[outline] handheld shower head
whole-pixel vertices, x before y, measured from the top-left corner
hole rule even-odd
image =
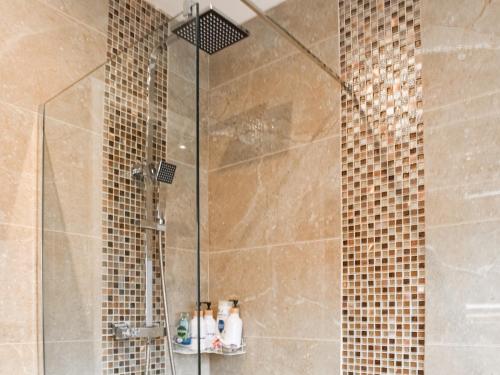
[[[165,162],[167,161],[161,160],[156,170],[156,180],[160,182],[171,184],[172,184],[177,166],[173,164],[172,164]]]
[[[150,180],[165,183],[172,184],[177,166],[174,164],[167,163],[165,160],[161,160],[157,167],[153,165],[148,166],[146,163],[142,164],[137,164],[133,166],[132,171],[132,177],[143,182],[146,177]]]

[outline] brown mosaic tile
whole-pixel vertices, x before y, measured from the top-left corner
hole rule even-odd
[[[143,373],[145,365],[145,346],[143,340],[117,341],[113,338],[112,323],[127,321],[134,325],[144,325],[144,272],[143,268],[144,250],[143,232],[139,225],[145,214],[143,190],[131,177],[132,165],[145,157],[145,133],[147,106],[146,84],[148,59],[153,47],[164,35],[162,26],[167,21],[167,17],[142,0],[109,0],[108,50],[109,61],[106,68],[105,111],[103,142],[103,211],[102,217],[103,233],[102,292],[103,374],[134,374]],[[167,68],[166,58],[159,63],[157,84],[158,122],[154,133],[155,159],[166,158],[166,126]],[[165,354],[163,350],[163,340],[156,340],[152,352],[153,375],[165,373]],[[154,320],[162,321],[160,280],[158,262],[154,259]]]
[[[342,201],[343,265],[342,290],[342,373],[350,375],[369,374],[424,374],[425,280],[425,227],[424,170],[422,108],[420,9],[420,0],[341,0],[339,4],[341,69],[343,78],[351,85],[360,102],[353,101],[344,91],[342,96]]]

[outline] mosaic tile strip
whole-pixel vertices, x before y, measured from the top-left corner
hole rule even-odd
[[[355,101],[343,91],[342,98],[342,224],[343,246],[342,306],[342,373],[348,375],[375,374],[424,374],[425,282],[424,169],[422,107],[420,9],[420,0],[339,0],[341,62],[342,77],[351,85],[359,100]]]
[[[146,85],[148,58],[154,46],[164,36],[162,27],[158,32],[150,33],[168,20],[164,15],[142,0],[109,0],[108,46],[108,56],[110,60],[106,67],[105,112],[103,143],[103,233],[102,292],[103,374],[143,374],[145,366],[145,346],[143,340],[117,341],[113,338],[112,323],[126,321],[134,325],[144,325],[144,272],[143,268],[144,250],[143,232],[139,225],[145,215],[143,189],[131,177],[132,165],[145,157],[145,133],[147,106],[147,89]],[[167,77],[166,56],[159,62],[157,96],[159,119],[154,133],[155,159],[166,158],[166,117]],[[162,339],[154,343],[152,359],[153,374],[165,374],[165,358]],[[154,320],[161,320],[161,297],[159,267],[155,258],[154,307]]]

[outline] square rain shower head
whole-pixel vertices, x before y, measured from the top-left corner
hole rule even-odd
[[[213,8],[203,13],[199,16],[200,28],[200,49],[211,55],[249,36],[249,32],[242,27],[238,26]],[[196,46],[196,18],[191,19],[177,27],[172,32]]]
[[[173,164],[169,163],[168,164],[165,160],[161,160],[159,164],[157,169],[156,176],[157,181],[165,183],[172,184],[174,179],[175,173],[177,166]]]

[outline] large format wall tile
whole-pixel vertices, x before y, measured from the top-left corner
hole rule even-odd
[[[87,0],[83,2],[79,0],[38,0],[61,11],[71,17],[95,29],[104,34],[107,32],[108,20],[108,0]]]
[[[425,373],[432,375],[452,374],[455,375],[496,375],[500,366],[500,359],[499,355],[500,347],[468,346],[437,346],[429,345],[426,349],[426,358]]]
[[[273,214],[269,209],[270,205],[268,186],[271,178],[269,162],[265,159],[260,159],[251,162],[247,162],[236,166],[209,173],[209,211],[210,237],[210,250],[259,246],[267,244],[272,231]]]
[[[101,135],[71,125],[47,118],[45,126],[44,171],[44,229],[70,232],[94,236],[98,236],[101,232],[101,200],[102,156],[100,152],[102,146]]]
[[[300,243],[283,246],[275,246],[216,253],[210,253],[210,297],[215,301],[233,298],[240,299],[241,312],[245,327],[245,335],[252,337],[272,337],[340,340],[340,313],[338,309],[340,281],[340,244],[338,240]]]
[[[187,312],[191,316],[195,309],[196,299],[196,262],[197,258],[195,250],[186,250],[167,247],[165,251],[166,261],[165,260],[166,270],[166,274],[167,292],[169,300],[170,323],[176,326],[181,312]],[[208,254],[202,254],[201,263],[201,291],[202,301],[206,301],[209,297],[208,282],[209,284],[208,276],[209,274],[208,269],[209,263]]]
[[[484,182],[495,180],[500,180],[500,115],[485,119],[479,119],[446,125],[433,127],[429,129],[426,135],[427,139],[425,146],[427,160],[426,169],[429,182],[428,187],[432,189],[439,187]]]
[[[43,240],[44,252],[43,272],[44,276],[44,339],[51,342],[77,340],[100,341],[101,307],[95,302],[101,300],[101,274],[100,270],[102,250],[102,242],[99,234],[93,237],[89,237],[58,232],[45,231]],[[65,354],[70,354],[70,349]]]
[[[3,343],[21,343],[26,342],[33,343],[36,338],[36,329],[35,282],[36,278],[35,271],[35,234],[32,228],[7,225],[0,224],[0,330],[2,334],[0,341],[0,349]],[[0,355],[0,373],[4,374],[3,359]]]
[[[48,125],[53,121],[58,121],[70,124],[80,128],[102,136],[102,126],[104,118],[104,67],[101,67],[88,77],[69,88],[47,103],[44,109]]]
[[[175,248],[194,250],[196,247],[196,170],[194,166],[177,163],[177,167],[174,179],[172,184],[163,184],[161,187],[161,198],[164,202],[164,211],[167,224],[166,241],[167,246]],[[202,170],[200,173],[200,196],[201,218],[202,227],[201,231],[202,251],[208,251],[208,238],[209,234],[208,221],[208,174]],[[176,160],[168,161],[175,164]]]
[[[212,56],[210,60],[210,87],[214,88],[220,85],[284,57],[291,53],[296,53],[295,48],[284,38],[280,36],[271,28],[259,19],[255,18],[244,24],[250,33],[250,37],[223,51]],[[289,0],[267,12],[267,14],[281,25],[300,41],[308,47],[324,39],[338,35],[338,25],[337,6],[328,0],[311,0],[307,1],[295,0]],[[287,64],[286,59],[278,62],[283,68]]]
[[[500,218],[500,181],[497,180],[475,184],[454,186],[441,189],[429,190],[426,194],[426,223],[428,227],[450,225],[459,223],[496,220]]]
[[[500,78],[497,73],[500,54],[499,49],[487,49],[479,48],[446,53],[433,53],[424,55],[425,72],[423,78],[426,95],[425,105],[427,110],[460,103],[465,104],[472,100],[480,98],[488,100],[489,96],[498,94],[500,83]],[[446,74],[442,74],[443,66],[446,66]]]
[[[93,341],[79,340],[77,341],[53,342],[47,342],[45,346],[46,359],[45,364],[45,370],[47,374],[56,375],[81,375],[86,374],[91,375],[97,375],[101,373],[101,358],[100,353],[101,345],[100,341]]]
[[[269,243],[283,243],[340,237],[340,203],[339,199],[341,191],[340,173],[340,139],[336,136],[312,144],[269,156],[270,179],[268,183],[269,205],[269,213],[273,219],[270,233],[268,239]]]
[[[242,25],[249,30],[251,36],[220,52],[210,57],[210,88],[213,89],[242,75],[250,72],[271,62],[284,56],[290,52],[290,45],[283,38],[278,35],[263,22],[260,19],[256,18]]]
[[[17,107],[0,102],[0,122],[2,126],[2,151],[0,155],[1,174],[0,181],[0,223],[13,223],[34,226],[35,221],[36,165],[36,159],[37,131],[36,127],[37,115],[33,112],[24,110]]]
[[[249,162],[210,172],[209,177],[210,194],[209,205],[211,233],[210,238],[211,250],[236,248],[308,240],[338,237],[340,233],[339,204],[335,197],[340,194],[339,165],[331,161],[339,160],[339,138],[333,137],[307,146],[282,152]]]
[[[4,41],[0,56],[0,75],[2,83],[1,100],[32,109],[87,73],[105,60],[106,56],[106,39],[104,35],[94,30],[77,23],[51,8],[37,1],[29,0],[20,0],[14,2],[6,1],[0,2],[0,12],[4,26],[0,32],[0,39]]]
[[[167,143],[168,155],[170,159],[195,166],[196,160],[196,87],[194,83],[183,77],[169,71],[168,76],[169,93],[167,107]],[[208,91],[200,88],[200,168],[204,170],[208,168],[209,159],[208,154],[209,147],[208,142],[209,141],[208,132],[209,96]]]
[[[427,327],[427,339],[429,343],[443,345],[450,343],[461,345],[500,345],[500,294],[497,290],[500,282],[500,240],[499,221],[428,229],[427,260],[427,276],[431,282],[427,288],[427,299],[429,308],[426,315]]]
[[[340,129],[338,110],[340,103],[339,84],[300,54],[296,54],[285,61],[274,63],[215,89],[210,90],[210,170],[265,154],[279,151],[338,134]],[[335,44],[329,43],[329,48],[336,49]]]
[[[495,16],[499,14],[500,10],[500,2],[496,0],[443,0],[438,2],[430,1],[426,1],[422,7],[422,16],[425,21],[424,35],[429,25],[440,25],[459,30],[473,31],[480,32],[485,34],[492,33],[500,34],[500,27]]]
[[[36,363],[37,359],[37,344],[32,342],[27,343],[0,344],[0,371],[4,374],[29,375],[37,374],[37,367]]]
[[[497,0],[449,1],[424,0],[423,5],[423,53],[424,115],[428,130],[425,137],[426,177],[428,189],[426,193],[427,251],[427,286],[428,300],[426,304],[426,374],[490,375],[498,373],[499,333],[498,306],[500,298],[497,287],[500,264],[498,258],[498,227],[500,200],[500,176],[498,172],[500,81],[498,77],[500,34],[498,19],[500,4]]]
[[[226,357],[216,357],[211,360],[210,366],[211,374],[238,375],[254,374],[277,375],[292,374],[311,375],[338,374],[340,367],[339,360],[340,344],[334,341],[283,339],[271,338],[248,338],[248,353],[242,356]]]

